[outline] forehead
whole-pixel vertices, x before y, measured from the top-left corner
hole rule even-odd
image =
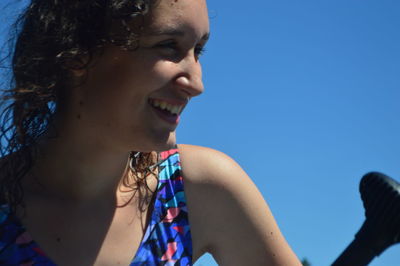
[[[203,35],[209,33],[209,24],[207,6],[205,0],[158,0],[151,10],[151,12],[148,17],[147,26],[144,32],[156,32],[165,28],[178,28],[182,30],[188,30],[192,31],[198,35]]]

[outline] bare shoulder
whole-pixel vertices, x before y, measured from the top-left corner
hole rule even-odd
[[[183,145],[179,145],[179,150],[184,174],[188,181],[196,183],[202,183],[225,186],[228,180],[225,179],[229,177],[229,183],[234,181],[235,176],[231,176],[230,173],[241,172],[243,171],[239,165],[231,158],[225,154],[219,151],[210,148],[198,146],[181,144]]]
[[[233,159],[221,152],[211,149],[197,146],[185,145],[179,145],[179,150],[181,155],[182,171],[185,181],[185,188],[188,200],[189,215],[194,242],[195,254],[197,244],[200,256],[204,251],[211,253],[220,265],[301,265],[283,237],[273,217],[267,204],[254,184],[245,172]]]

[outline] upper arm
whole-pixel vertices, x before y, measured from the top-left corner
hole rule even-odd
[[[188,185],[185,185],[187,192],[190,222],[193,226],[192,232],[195,237],[201,238],[203,242],[207,242],[207,251],[211,253],[220,265],[300,265],[300,263],[284,239],[266,203],[261,194],[247,175],[236,162],[224,154],[214,150],[195,146],[179,145],[183,174]]]

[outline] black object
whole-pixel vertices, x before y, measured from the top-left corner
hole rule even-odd
[[[392,245],[400,242],[400,184],[393,179],[381,173],[376,172],[372,172],[363,176],[360,182],[360,192],[364,206],[366,219],[352,242],[335,261],[331,266],[362,266],[367,265],[373,260],[375,256],[379,256],[385,249]]]

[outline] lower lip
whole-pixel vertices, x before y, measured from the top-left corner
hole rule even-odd
[[[170,124],[175,125],[177,125],[179,123],[180,117],[179,115],[173,115],[162,111],[157,108],[156,108],[152,106],[153,109],[158,116],[162,119]]]

